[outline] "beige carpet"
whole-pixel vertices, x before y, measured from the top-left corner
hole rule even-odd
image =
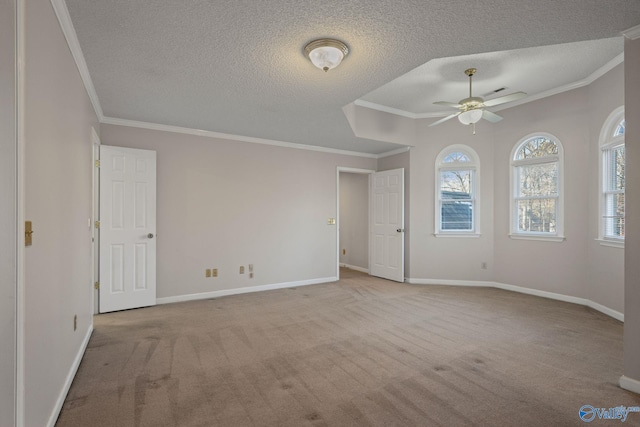
[[[585,425],[577,413],[585,403],[595,407],[640,406],[640,397],[616,386],[622,371],[622,323],[585,307],[494,289],[407,285],[374,278],[345,269],[339,282],[147,308],[96,316],[93,335],[56,426],[558,426]],[[631,413],[624,424],[617,420],[593,420],[592,425],[640,425],[640,413]]]

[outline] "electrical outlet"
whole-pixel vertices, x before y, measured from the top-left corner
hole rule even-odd
[[[244,274],[245,272],[245,268],[244,266],[240,266],[239,270],[239,274]]]
[[[487,269],[487,262],[482,262],[481,264],[481,268],[483,269]]]
[[[74,331],[78,330],[77,329],[77,315],[74,315],[73,326]]]
[[[212,270],[212,276],[214,277],[218,277],[218,270],[219,269],[215,268],[213,269]]]
[[[205,277],[209,278],[210,276],[211,278],[211,269],[206,269],[205,272]]]
[[[342,252],[343,255],[346,255],[346,249],[343,249]]]
[[[249,277],[251,280],[254,276],[254,273],[252,272],[249,273]]]

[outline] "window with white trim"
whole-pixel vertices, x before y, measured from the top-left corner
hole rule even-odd
[[[478,219],[477,196],[479,163],[477,154],[469,147],[462,145],[454,145],[444,149],[438,156],[436,162],[436,235],[475,235],[479,233],[477,223]]]
[[[625,234],[625,125],[624,110],[621,106],[611,114],[605,124],[601,133],[600,144],[601,170],[600,203],[601,207],[600,238],[614,242],[623,243]]]
[[[553,240],[563,240],[563,205],[562,182],[563,152],[562,145],[554,136],[548,134],[541,133],[530,135],[522,139],[515,147],[512,153],[511,164],[511,216],[512,220],[511,231],[512,237],[534,238]]]

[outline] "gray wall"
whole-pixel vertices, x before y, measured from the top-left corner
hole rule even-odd
[[[601,128],[609,114],[624,103],[623,66],[619,65],[588,86],[501,111],[504,120],[494,125],[483,122],[478,123],[476,135],[472,135],[470,129],[453,120],[435,127],[428,126],[433,120],[421,120],[418,126],[418,138],[408,155],[412,179],[408,189],[410,202],[406,237],[409,241],[409,278],[416,281],[461,280],[497,282],[587,299],[619,312],[624,312],[623,250],[602,245],[597,240],[599,213],[598,197],[599,136]],[[510,238],[509,203],[510,157],[512,149],[520,139],[534,132],[546,132],[556,136],[564,146],[565,242],[515,240]],[[457,238],[435,237],[435,160],[441,149],[453,144],[464,144],[478,152],[480,163],[480,208],[481,236],[477,238]],[[391,168],[399,163],[380,159],[378,170]],[[487,262],[487,269],[481,269],[482,262]]]
[[[497,124],[495,142],[495,227],[496,231],[495,252],[495,280],[502,283],[578,297],[586,297],[586,286],[588,277],[587,250],[588,217],[597,213],[588,211],[589,193],[598,194],[598,187],[590,188],[586,185],[590,173],[589,164],[589,125],[588,88],[581,88],[503,111],[504,120]],[[509,206],[510,158],[513,147],[524,137],[534,132],[547,132],[557,137],[564,149],[564,188],[565,202],[564,219],[566,240],[562,242],[515,240],[508,236],[510,229]]]
[[[166,132],[102,124],[101,129],[101,144],[153,150],[157,151],[157,210],[158,214],[157,297],[163,298],[264,285],[333,278],[337,276],[337,226],[327,224],[328,218],[337,218],[336,178],[338,166],[375,170],[375,159],[248,143]],[[239,274],[239,266],[254,264],[254,278]],[[219,278],[205,278],[205,268],[219,268]]]
[[[33,246],[25,249],[25,426],[46,426],[60,405],[85,341],[92,326],[91,237],[90,223],[92,195],[91,126],[98,127],[97,119],[53,9],[50,1],[28,1],[26,5],[25,118],[25,216],[34,225]],[[77,331],[73,329],[73,316],[77,314]]]
[[[493,224],[494,194],[494,138],[493,127],[487,123],[478,123],[476,135],[472,135],[471,128],[460,124],[457,120],[451,120],[435,127],[427,126],[435,120],[420,120],[419,131],[419,138],[410,152],[411,183],[410,188],[410,276],[411,280],[492,280],[494,267],[493,252],[494,229]],[[435,166],[436,158],[443,149],[454,144],[465,144],[477,152],[480,162],[479,187],[476,192],[480,198],[477,212],[480,216],[480,237],[435,237],[435,209],[436,183]],[[487,269],[481,269],[483,261],[487,263]]]
[[[586,297],[591,300],[620,312],[624,312],[624,248],[604,246],[597,240],[600,220],[599,205],[599,195],[597,191],[589,191],[587,240],[588,256],[587,265],[588,271]],[[588,163],[590,171],[599,171],[600,133],[605,122],[614,109],[625,104],[624,87],[624,66],[620,65],[588,87],[589,106],[588,127],[590,133],[589,140],[589,158]],[[599,173],[589,173],[586,183],[590,190],[599,189]]]
[[[16,238],[17,234],[16,211],[17,166],[16,111],[15,95],[16,87],[15,58],[16,53],[15,0],[1,0],[0,5],[0,255],[0,317],[0,378],[0,426],[10,426],[15,424],[16,328]]]
[[[341,172],[339,177],[340,203],[339,223],[340,263],[368,270],[369,266],[369,174],[347,173]]]
[[[411,170],[407,230],[408,277],[459,280],[493,280],[591,299],[616,310],[622,310],[622,277],[606,282],[603,275],[620,268],[617,249],[594,246],[594,199],[597,189],[593,168],[596,153],[594,134],[605,114],[623,103],[619,68],[584,88],[500,112],[506,119],[497,125],[479,124],[477,136],[454,121],[429,129],[427,120],[409,123],[403,138],[418,133],[412,152],[378,160],[107,125],[101,125],[103,143],[156,150],[158,154],[158,278],[159,298],[218,290],[334,277],[337,273],[335,252],[337,245],[335,227],[327,225],[327,218],[336,217],[336,170],[337,166],[385,170],[400,167]],[[25,401],[26,425],[48,425],[60,402],[92,323],[90,260],[91,174],[91,127],[99,125],[49,1],[26,3],[26,163],[25,216],[35,223],[34,245],[25,251]],[[533,131],[547,131],[559,137],[566,150],[566,242],[559,243],[508,240],[508,156],[516,140]],[[481,238],[472,239],[434,238],[435,156],[449,144],[468,144],[479,154],[481,165]],[[634,168],[629,168],[627,196],[625,375],[640,380],[640,311],[640,268],[639,193],[632,183],[640,181]],[[638,131],[632,125],[640,121],[640,82],[633,72],[640,67],[640,43],[627,41],[627,164],[639,164]],[[16,294],[3,275],[1,291],[10,293],[2,300],[1,334],[12,342],[13,321],[10,301]],[[13,377],[12,349],[1,348],[2,404],[11,399],[4,381]],[[15,199],[15,171],[2,165],[3,201]],[[1,211],[0,231],[15,235],[15,213]],[[0,141],[3,160],[15,155],[15,142]],[[546,269],[533,268],[522,261],[533,254],[540,256]],[[255,265],[255,279],[237,274],[238,265]],[[205,279],[204,268],[219,267],[219,279]],[[6,91],[12,79],[2,67],[0,90]],[[12,417],[11,403],[0,407],[0,417]],[[2,3],[2,20],[11,12],[12,3]],[[73,332],[73,316],[78,315],[78,330]],[[487,271],[480,268],[481,262],[489,262]],[[595,260],[607,260],[596,266],[590,265]],[[1,106],[11,110],[11,102]],[[7,55],[2,44],[0,55]],[[7,280],[16,280],[9,272]]]
[[[636,381],[640,381],[640,246],[640,167],[640,102],[640,78],[637,72],[640,68],[640,40],[627,40],[625,42],[625,94],[626,100],[625,111],[627,124],[625,140],[625,148],[626,164],[631,166],[626,169],[626,193],[625,206],[626,212],[625,273],[625,316],[624,339],[624,375]]]

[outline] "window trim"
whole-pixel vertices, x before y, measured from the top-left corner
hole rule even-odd
[[[598,238],[596,239],[602,246],[620,248],[624,248],[625,238],[621,237],[605,236],[605,221],[604,219],[606,207],[605,198],[605,153],[621,146],[625,146],[625,135],[617,136],[612,136],[615,130],[621,121],[625,119],[625,111],[624,104],[613,110],[606,119],[601,129],[599,140],[599,163],[598,186],[598,198],[599,202],[598,217]]]
[[[523,240],[533,240],[555,242],[562,242],[566,239],[564,235],[564,151],[562,143],[555,135],[545,132],[535,132],[522,137],[514,146],[511,151],[510,157],[509,178],[510,185],[509,192],[509,236],[512,239]],[[538,232],[524,232],[518,230],[518,211],[515,207],[517,201],[523,199],[516,196],[516,191],[518,187],[518,175],[516,171],[518,167],[537,164],[544,164],[547,163],[557,163],[558,167],[557,196],[552,197],[556,199],[556,233]],[[558,148],[558,154],[535,159],[526,159],[520,160],[516,159],[516,155],[525,143],[534,138],[538,137],[547,138],[555,142]]]
[[[481,233],[480,228],[480,161],[477,152],[469,146],[462,144],[449,145],[442,149],[436,158],[435,165],[435,199],[434,236],[438,237],[465,238],[474,237],[480,237]],[[471,200],[473,208],[472,230],[441,230],[441,207],[442,200],[440,196],[440,173],[443,171],[451,171],[454,170],[471,170],[472,174],[471,179]],[[453,152],[460,152],[466,155],[470,160],[469,162],[462,162],[450,164],[444,163],[444,159]]]

